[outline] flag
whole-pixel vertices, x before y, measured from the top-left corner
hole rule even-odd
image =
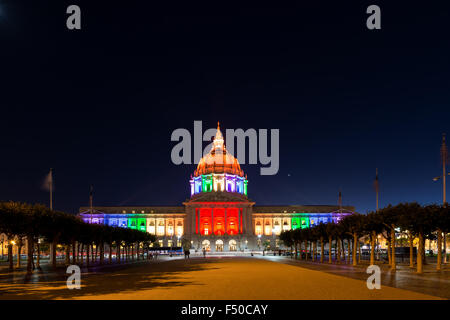
[[[89,205],[91,213],[92,215],[93,211],[93,185],[90,185],[89,201]]]
[[[444,133],[442,136],[442,143],[440,151],[441,155],[441,164],[445,165],[449,162],[449,158],[448,151],[446,144],[446,136]]]
[[[339,207],[342,207],[342,194],[340,190],[339,192],[339,196],[338,201]]]
[[[50,171],[46,176],[43,182],[42,188],[47,191],[50,191],[53,187],[52,169],[50,169]]]

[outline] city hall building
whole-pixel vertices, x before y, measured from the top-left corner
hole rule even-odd
[[[81,207],[79,214],[86,223],[98,223],[127,228],[136,229],[156,235],[160,247],[180,247],[182,239],[190,240],[193,249],[200,250],[205,249],[212,252],[261,250],[263,245],[267,245],[274,249],[282,247],[277,236],[284,230],[310,227],[320,223],[337,222],[344,216],[353,213],[354,207],[348,206],[342,207],[330,205],[284,206],[258,206],[248,198],[248,181],[237,159],[227,152],[222,133],[218,127],[211,151],[199,161],[198,165],[190,180],[190,199],[179,206],[151,206]]]

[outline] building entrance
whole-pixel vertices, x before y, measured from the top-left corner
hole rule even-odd
[[[208,240],[203,240],[202,245],[202,250],[205,249],[206,251],[210,251],[210,241]]]
[[[229,241],[229,250],[232,251],[237,251],[237,244],[236,240],[233,239]]]
[[[224,244],[222,240],[217,240],[216,243],[216,252],[222,252],[224,248]]]

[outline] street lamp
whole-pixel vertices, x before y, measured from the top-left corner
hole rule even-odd
[[[276,240],[275,241],[276,236],[275,231],[276,233],[276,229],[274,227],[272,230],[273,240],[273,244],[272,248],[273,246],[274,256],[275,254],[275,248],[276,248],[275,244]]]
[[[261,234],[258,234],[258,251],[260,249],[261,241]]]

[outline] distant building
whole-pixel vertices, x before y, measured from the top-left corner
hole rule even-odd
[[[218,126],[211,151],[201,159],[190,181],[191,196],[182,206],[152,207],[147,206],[85,207],[80,207],[80,215],[85,222],[96,223],[141,230],[156,235],[159,246],[164,247],[181,246],[181,239],[185,238],[191,241],[193,248],[199,250],[204,248],[208,251],[245,251],[262,249],[263,243],[270,243],[271,249],[276,249],[282,246],[277,236],[284,230],[300,228],[308,228],[320,223],[337,222],[344,216],[353,213],[355,207],[349,206],[342,207],[329,205],[288,206],[257,206],[247,197],[248,181],[236,158],[227,152],[222,134]]]

